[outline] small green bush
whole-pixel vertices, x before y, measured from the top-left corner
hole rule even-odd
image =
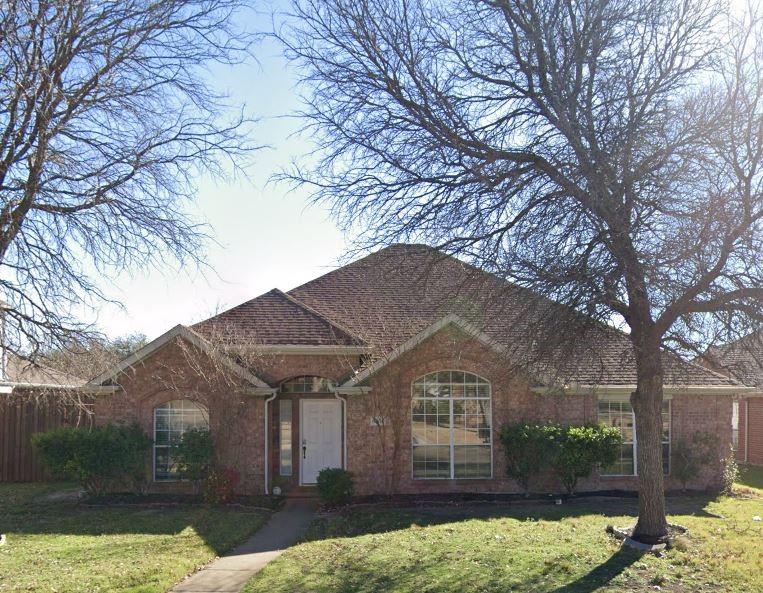
[[[142,487],[145,483],[148,455],[152,442],[148,436],[137,426],[109,425],[94,427],[63,427],[44,433],[33,435],[32,442],[39,455],[44,466],[55,476],[77,481],[90,495],[99,496],[118,488],[128,487],[135,491],[142,491]]]
[[[325,468],[318,473],[317,480],[317,487],[319,495],[322,501],[328,504],[336,505],[345,504],[351,500],[354,494],[354,484],[352,474],[344,469],[338,468]]]
[[[569,494],[573,494],[575,490],[579,479],[589,476],[596,466],[608,466],[616,461],[620,451],[622,439],[619,429],[600,425],[586,425],[584,426],[569,426],[561,428],[558,433],[557,450],[552,462],[552,466]]]
[[[204,489],[204,501],[210,504],[226,504],[232,501],[234,497],[236,488],[240,482],[240,473],[231,468],[223,468],[211,471],[205,482]]]
[[[552,424],[538,424],[519,422],[508,424],[502,427],[499,437],[505,452],[507,464],[507,474],[519,484],[527,494],[529,490],[531,479],[549,466],[555,454],[559,427]]]
[[[692,436],[690,441],[683,439],[678,440],[671,445],[671,474],[682,483],[682,490],[686,490],[688,482],[697,477],[702,468],[712,463],[717,446],[717,440],[714,435],[697,430]]]
[[[177,464],[181,478],[193,481],[198,492],[201,481],[205,479],[209,473],[214,453],[214,444],[209,430],[202,428],[194,428],[184,432],[178,442],[172,446],[172,457]]]

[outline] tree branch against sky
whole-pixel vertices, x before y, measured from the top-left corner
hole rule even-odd
[[[403,240],[430,243],[608,324],[620,318],[634,346],[638,383],[631,398],[637,421],[640,510],[635,537],[655,542],[666,534],[661,453],[662,349],[668,347],[686,353],[759,327],[763,318],[763,198],[762,187],[763,131],[761,22],[754,10],[737,19],[722,3],[708,0],[487,0],[431,2],[423,0],[298,0],[279,35],[303,79],[306,129],[318,147],[288,178],[312,187],[316,201],[331,204],[342,226],[358,233],[362,248]]]
[[[91,328],[80,320],[84,306],[98,305],[104,297],[101,274],[173,261],[198,264],[207,229],[189,217],[187,203],[195,196],[195,181],[202,173],[220,177],[238,171],[255,146],[247,136],[249,119],[239,110],[231,110],[224,95],[211,86],[207,66],[238,63],[251,55],[252,36],[234,23],[249,3],[237,0],[191,0],[95,2],[83,0],[11,0],[0,4],[0,295],[5,302],[5,346],[17,352],[64,346],[81,339]]]

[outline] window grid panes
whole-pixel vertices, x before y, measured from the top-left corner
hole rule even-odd
[[[178,442],[184,432],[190,429],[208,429],[209,425],[207,412],[204,407],[190,400],[175,400],[154,408],[154,479],[157,481],[178,479],[178,470],[171,454],[172,445]]]
[[[280,400],[279,405],[279,433],[280,455],[280,475],[285,476],[292,476],[292,400]]]
[[[623,441],[619,459],[609,467],[602,469],[601,475],[615,476],[622,475],[637,475],[637,443],[635,431],[635,417],[630,402],[601,400],[598,405],[598,415],[599,421],[606,425],[620,429]],[[663,431],[662,438],[662,453],[663,469],[666,475],[670,470],[670,456],[671,424],[670,401],[663,401],[661,410]]]
[[[417,379],[412,386],[412,437],[413,477],[429,479],[490,478],[492,474],[492,458],[490,385],[487,380],[474,374],[461,371],[440,371]]]
[[[327,393],[332,391],[335,386],[334,382],[323,377],[311,376],[303,376],[284,381],[281,385],[281,393]]]

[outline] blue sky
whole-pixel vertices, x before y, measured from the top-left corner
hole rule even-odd
[[[308,205],[308,192],[268,182],[272,174],[309,148],[302,139],[290,137],[300,124],[295,119],[285,117],[300,107],[295,88],[296,80],[276,41],[265,39],[254,48],[258,59],[231,69],[214,70],[215,84],[229,91],[234,103],[246,103],[249,112],[261,119],[254,129],[254,141],[270,146],[254,155],[249,170],[250,179],[232,183],[219,183],[207,178],[199,179],[198,198],[191,211],[193,215],[205,220],[219,245],[209,244],[204,256],[209,268],[204,271],[166,266],[163,270],[134,270],[102,281],[109,294],[125,306],[104,305],[98,309],[97,322],[99,328],[113,336],[140,331],[152,339],[178,323],[191,323],[207,317],[215,311],[240,303],[275,287],[286,290],[334,268],[345,251],[345,241],[323,208]],[[262,14],[250,23],[250,29],[267,30],[270,26],[270,14]],[[269,4],[277,9],[282,2]]]

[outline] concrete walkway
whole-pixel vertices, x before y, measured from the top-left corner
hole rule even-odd
[[[299,538],[311,521],[314,513],[314,502],[307,500],[293,500],[287,502],[281,511],[274,514],[266,524],[246,542],[178,584],[171,591],[175,593],[238,593],[247,581],[267,564],[278,556]]]

